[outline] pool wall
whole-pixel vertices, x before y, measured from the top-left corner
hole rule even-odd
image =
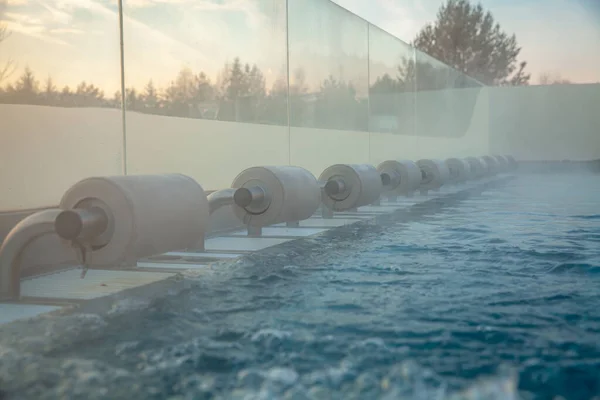
[[[489,125],[490,153],[513,154],[517,159],[529,161],[588,161],[600,159],[600,115],[598,111],[600,103],[600,84],[579,84],[575,85],[561,85],[487,88],[489,100]]]

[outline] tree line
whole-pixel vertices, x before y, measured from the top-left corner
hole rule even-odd
[[[312,118],[317,124],[326,125],[332,120],[343,121],[341,114],[352,113],[354,107],[358,108],[362,100],[357,98],[353,84],[330,77],[324,81],[317,93],[309,93],[302,71],[295,73],[296,83],[290,86],[288,95],[287,79],[278,79],[268,91],[264,75],[256,65],[243,64],[237,57],[230,65],[226,64],[218,80],[214,83],[204,72],[196,73],[189,68],[183,68],[166,87],[160,88],[150,79],[142,90],[131,87],[125,90],[125,107],[129,111],[168,116],[277,124],[284,125],[288,123],[288,100],[295,113],[294,119],[300,124]],[[41,83],[31,68],[27,67],[15,81],[0,88],[0,103],[40,105],[62,107],[93,107],[120,108],[122,103],[121,91],[108,95],[92,82],[83,81],[75,87],[58,88],[51,76]],[[330,115],[318,110],[327,108]]]
[[[330,76],[322,82],[317,90],[309,90],[304,73],[300,68],[293,72],[289,90],[286,78],[279,78],[268,91],[264,75],[257,65],[245,64],[237,57],[231,64],[225,64],[218,79],[214,83],[204,72],[196,73],[189,68],[183,68],[166,87],[159,89],[151,79],[142,90],[126,87],[125,102],[126,110],[150,114],[174,116],[178,117],[250,122],[284,125],[290,123],[295,126],[317,126],[326,128],[367,129],[369,101],[365,96],[359,96],[353,83]],[[30,67],[25,67],[22,73],[15,81],[0,88],[0,103],[27,104],[63,107],[96,107],[121,108],[122,96],[120,90],[110,96],[93,83],[84,81],[72,88],[68,86],[58,88],[51,76],[41,82]],[[448,68],[440,69],[426,63],[415,64],[413,60],[406,60],[398,68],[395,76],[386,74],[377,78],[369,88],[372,113],[395,113],[389,102],[389,95],[411,92],[417,89],[432,90],[453,87],[468,87],[471,83],[464,75],[456,73],[451,77]]]

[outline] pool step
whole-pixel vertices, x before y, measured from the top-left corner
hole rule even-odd
[[[131,288],[151,283],[171,277],[174,273],[110,270],[89,269],[82,280],[82,271],[79,267],[69,270],[23,280],[21,284],[21,294],[29,299],[36,298],[74,300],[89,300],[113,294]]]

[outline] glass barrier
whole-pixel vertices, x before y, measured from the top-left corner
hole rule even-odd
[[[458,138],[473,130],[474,110],[478,103],[481,84],[413,48],[333,3],[321,0],[249,0],[237,3],[123,1],[124,76],[121,80],[118,0],[99,3],[51,2],[42,6],[27,2],[9,2],[0,11],[0,118],[9,129],[0,139],[0,158],[12,168],[0,171],[6,195],[0,201],[0,211],[56,205],[65,189],[81,178],[96,175],[179,172],[193,176],[208,189],[225,188],[242,169],[261,164],[292,164],[304,166],[318,175],[330,163],[376,163],[383,158],[416,157],[423,138]],[[126,98],[124,115],[121,111],[121,98]],[[125,95],[120,92],[124,81]]]
[[[125,0],[123,5],[124,19],[127,149],[128,173],[153,173],[180,172],[192,176],[207,189],[218,189],[229,186],[235,176],[244,169],[255,165],[272,164],[289,165],[288,146],[286,23],[286,0],[250,0],[238,3],[178,2],[143,3]]]
[[[415,101],[416,75],[414,65],[414,49],[397,38],[373,25],[369,25],[369,100],[370,162],[375,165],[388,159],[415,158],[416,154],[415,117]]]
[[[423,52],[416,51],[416,73],[417,77],[416,110],[416,129],[418,137],[447,137],[456,138],[464,136],[469,129],[480,91],[480,87],[475,81]]]
[[[417,136],[452,136],[449,130],[448,118],[451,118],[450,113],[450,98],[445,90],[447,86],[449,68],[438,60],[418,50],[416,52],[416,75],[417,79],[416,88],[416,114]]]
[[[287,89],[285,0],[252,0],[239,4],[224,4],[176,2],[164,2],[148,3],[125,0],[123,5],[125,20],[125,49],[127,93],[127,110],[143,113],[187,118],[283,125],[287,125]]]
[[[450,100],[453,131],[453,137],[462,137],[468,134],[470,130],[476,126],[480,127],[470,132],[481,138],[483,135],[487,135],[487,116],[488,107],[481,104],[485,101],[481,92],[483,85],[459,71],[451,69],[450,76],[452,80],[452,87]]]
[[[415,109],[414,98],[415,86],[414,51],[412,47],[386,32],[370,24],[369,29],[369,104],[370,108],[369,119],[369,131],[374,132],[396,133],[414,135],[414,119]]]
[[[368,23],[357,16],[329,1],[315,0],[288,0],[289,65],[290,75],[290,121],[292,126],[301,127],[361,131],[368,131]]]
[[[121,80],[120,69],[119,32],[117,0],[101,2],[44,2],[2,2],[0,9],[0,119],[2,127],[0,137],[0,181],[2,185],[0,200],[0,211],[19,210],[53,206],[58,204],[65,190],[81,179],[96,175],[114,175],[122,173],[123,135],[120,96],[114,95],[119,89]]]
[[[366,163],[369,159],[368,114],[368,23],[330,1],[314,0],[288,0],[288,15],[290,90],[290,159],[292,164],[306,168],[318,177],[326,167],[337,163]]]

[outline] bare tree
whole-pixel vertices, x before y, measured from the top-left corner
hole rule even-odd
[[[16,67],[14,60],[10,59],[3,63],[5,64],[0,64],[0,84],[11,75],[15,71]],[[5,24],[0,24],[0,44],[10,37],[10,33],[7,28]]]

